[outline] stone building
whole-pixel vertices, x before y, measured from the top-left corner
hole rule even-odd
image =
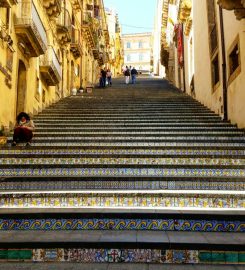
[[[145,71],[149,72],[152,71],[152,59],[153,55],[152,46],[152,33],[140,33],[136,34],[126,34],[122,35],[123,44],[124,50],[124,65],[126,66],[130,66],[134,67],[138,70],[141,71]]]
[[[90,85],[98,82],[99,67],[109,62],[109,34],[102,0],[88,0],[84,1],[76,0],[61,1],[53,0],[23,0],[19,1],[2,0],[0,4],[0,94],[0,124],[4,126],[13,125],[16,115],[21,111],[25,111],[31,114],[35,114],[59,99],[70,95],[73,88],[85,88]]]
[[[166,67],[166,76],[175,85],[194,97],[202,103],[223,117],[242,128],[245,128],[245,112],[243,106],[245,95],[244,91],[245,79],[245,22],[244,18],[245,2],[240,0],[236,1],[222,0],[218,1],[212,0],[199,1],[183,0],[160,0],[162,5],[161,14],[162,20],[161,43],[161,63]]]

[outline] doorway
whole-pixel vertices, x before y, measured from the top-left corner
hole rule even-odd
[[[19,61],[18,72],[17,91],[16,111],[16,115],[17,115],[21,112],[25,111],[26,92],[27,90],[27,73],[25,65],[20,59]]]

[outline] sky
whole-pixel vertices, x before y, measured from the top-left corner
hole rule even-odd
[[[119,22],[122,27],[122,34],[127,34],[147,32],[152,32],[154,24],[154,18],[156,10],[157,0],[104,0],[104,6],[106,7],[115,9],[118,14],[119,18]]]

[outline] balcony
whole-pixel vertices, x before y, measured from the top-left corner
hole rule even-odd
[[[83,3],[82,5],[82,0],[71,0],[72,7],[75,12],[77,12],[82,11]]]
[[[60,81],[62,77],[62,71],[61,66],[54,50],[52,47],[49,47],[45,54],[45,55],[40,56],[40,71],[41,75],[45,80],[48,86],[53,86],[57,85]]]
[[[110,43],[110,39],[109,32],[106,28],[106,30],[104,30],[104,34],[106,43],[108,46]]]
[[[31,0],[28,0],[20,2],[19,11],[15,19],[15,29],[16,33],[19,38],[19,44],[21,44],[21,48],[23,49],[25,54],[30,57],[37,57],[45,53],[47,46],[47,39],[46,32],[39,15],[36,8],[34,4]]]
[[[99,50],[99,44],[98,44],[94,47],[93,51],[93,55],[95,60],[98,60],[99,58],[100,53]]]
[[[60,44],[61,45],[66,45],[66,44],[71,42],[71,20],[69,12],[66,9],[62,8],[62,10],[57,20],[57,37]]]
[[[87,12],[89,13],[84,13],[83,16],[82,25],[81,25],[84,36],[88,43],[91,49],[93,49],[95,46],[94,34],[93,27],[93,19],[91,15],[91,13]]]
[[[61,12],[61,1],[59,0],[43,0],[43,5],[46,9],[48,16],[52,18],[53,17],[58,17]]]
[[[72,32],[71,40],[70,49],[73,54],[75,58],[77,58],[82,55],[82,49],[81,36],[81,32],[79,30],[75,29],[73,29]]]
[[[234,10],[235,15],[238,21],[245,18],[245,1],[243,0],[218,0],[218,4],[224,9],[230,10]]]
[[[17,4],[19,2],[16,0],[0,0],[0,7],[9,8],[13,5]]]

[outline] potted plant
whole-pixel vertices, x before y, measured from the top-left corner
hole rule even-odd
[[[7,137],[5,136],[4,129],[3,127],[0,127],[0,146],[3,145],[5,145],[7,142]]]

